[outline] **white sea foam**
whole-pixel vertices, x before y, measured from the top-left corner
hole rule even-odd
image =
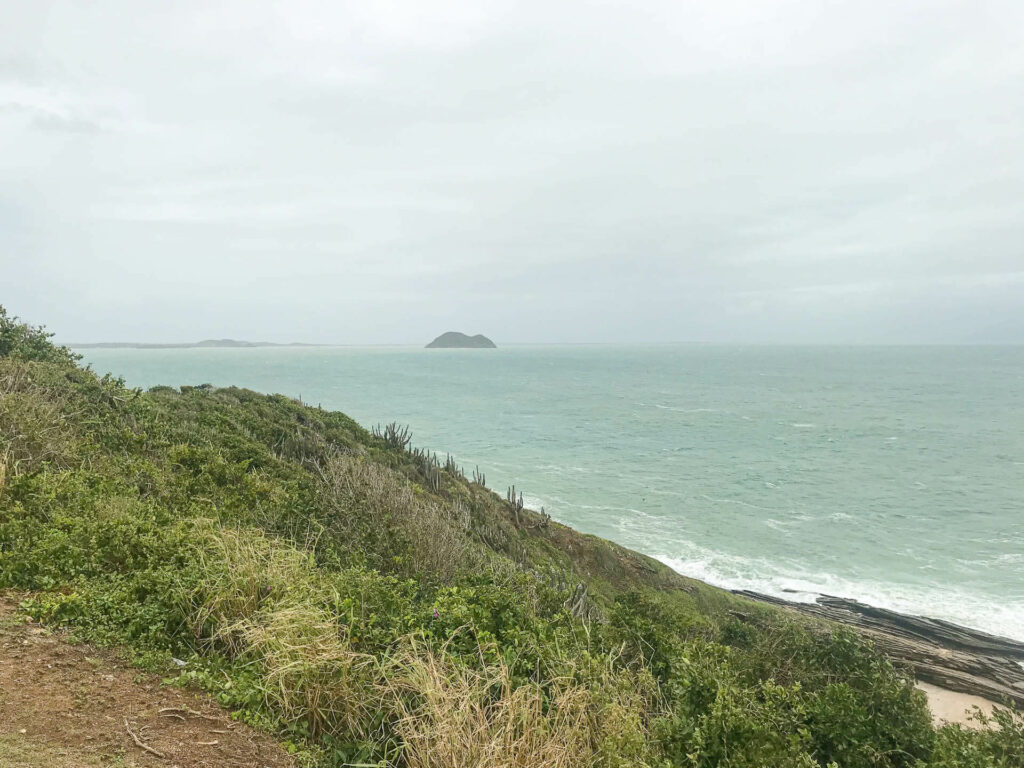
[[[552,510],[557,506],[552,503],[550,499],[529,495],[523,494],[523,502],[525,508],[539,512],[542,509],[556,519],[557,517]]]
[[[977,594],[954,588],[921,586],[848,579],[824,572],[812,573],[794,566],[784,567],[761,558],[745,558],[716,552],[684,541],[685,555],[657,554],[656,558],[680,573],[726,589],[749,590],[797,602],[812,602],[820,595],[825,594],[853,599],[881,608],[942,619],[990,633],[1024,641],[1024,597],[999,600],[981,598]]]
[[[557,465],[551,464],[546,464],[544,465],[539,465],[535,468],[539,471],[552,472],[557,474],[561,474],[566,470],[562,467]]]

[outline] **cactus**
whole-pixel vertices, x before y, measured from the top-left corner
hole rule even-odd
[[[429,487],[436,492],[440,490],[440,472],[438,467],[433,465],[428,465],[425,474]]]
[[[399,426],[396,422],[392,422],[382,428],[380,424],[375,427],[371,428],[371,433],[377,438],[382,439],[390,445],[398,450],[406,450],[410,443],[412,438],[411,433],[408,426]]]
[[[426,482],[428,487],[435,492],[439,491],[441,478],[440,469],[440,462],[438,461],[436,453],[432,453],[424,449],[417,449],[411,452]]]
[[[465,478],[462,468],[458,466],[451,454],[447,454],[447,458],[443,468],[451,475]]]
[[[483,487],[486,487],[486,478],[484,473],[481,473],[477,465],[473,471],[472,482],[477,484]]]
[[[521,522],[520,514],[524,507],[523,495],[520,491],[517,498],[515,486],[508,487],[506,498],[512,508],[513,516],[516,525],[519,526]]]

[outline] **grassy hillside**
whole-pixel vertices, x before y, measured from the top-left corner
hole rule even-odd
[[[492,492],[453,465],[418,452],[400,427],[368,432],[343,414],[323,411],[281,396],[205,386],[135,390],[78,366],[72,353],[52,345],[43,330],[21,324],[0,308],[0,587],[31,591],[21,608],[39,620],[68,625],[81,637],[126,647],[137,664],[163,671],[168,682],[210,689],[243,719],[276,734],[312,765],[391,765],[411,768],[631,766],[851,766],[1021,766],[1024,731],[1002,714],[1002,728],[975,734],[954,726],[934,731],[922,695],[883,659],[846,632],[807,625],[682,577],[644,556],[566,528]]]

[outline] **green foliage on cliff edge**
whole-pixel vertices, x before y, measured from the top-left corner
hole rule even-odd
[[[922,695],[883,659],[848,633],[808,625],[678,576],[641,555],[526,514],[518,523],[505,501],[452,468],[435,471],[419,455],[369,433],[343,415],[236,388],[160,387],[143,392],[79,367],[73,353],[52,345],[43,330],[20,324],[0,308],[0,586],[30,592],[22,608],[40,620],[69,626],[80,636],[125,647],[138,663],[162,670],[170,684],[200,685],[247,721],[278,733],[307,763],[391,765],[413,768],[630,766],[745,767],[1021,766],[1024,732],[1006,716],[1000,729],[978,734],[954,728],[933,731]],[[581,602],[578,583],[590,588]]]

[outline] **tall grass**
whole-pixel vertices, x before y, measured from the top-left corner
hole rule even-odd
[[[332,609],[340,597],[312,564],[311,555],[257,531],[219,528],[208,522],[197,527],[194,556],[203,580],[180,590],[180,604],[197,645],[244,660],[260,669],[260,686],[266,705],[288,723],[302,723],[313,736],[323,733],[350,734],[362,732],[380,703],[374,696],[373,658],[352,651],[344,625]]]
[[[431,650],[413,648],[395,660],[390,679],[399,713],[398,731],[405,745],[405,758],[410,768],[496,768],[519,766],[538,768],[573,768],[592,765],[588,710],[590,702],[588,690],[565,681],[551,681],[549,695],[537,684],[513,685],[506,665],[495,665],[479,670],[453,666]]]
[[[648,764],[647,732],[644,723],[650,701],[640,694],[642,687],[606,686],[592,679],[583,684],[570,675],[559,675],[539,682],[516,682],[507,664],[500,662],[472,669],[450,662],[443,653],[412,643],[392,659],[387,680],[399,715],[397,731],[405,747],[403,757],[410,768],[590,768],[597,766],[642,766]]]
[[[315,573],[307,555],[254,529],[239,530],[219,527],[210,520],[197,520],[194,528],[192,558],[203,579],[182,589],[180,598],[183,614],[197,644],[214,646],[231,656],[239,655],[246,647],[245,636],[248,628],[268,612],[296,603],[308,603],[314,591]]]
[[[259,621],[247,621],[238,627],[246,645],[245,656],[255,662],[262,671],[261,684],[265,702],[288,723],[305,723],[312,737],[325,733],[342,736],[366,738],[383,705],[377,673],[377,662],[374,657],[353,652],[335,617],[323,610],[306,605],[279,606],[265,613]]]

